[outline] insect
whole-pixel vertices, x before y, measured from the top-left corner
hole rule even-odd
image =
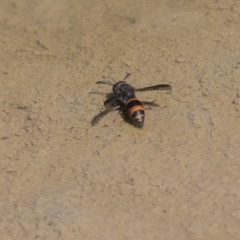
[[[135,89],[129,84],[125,80],[132,74],[128,73],[123,80],[118,82],[114,84],[103,81],[99,81],[95,84],[103,84],[112,85],[113,92],[111,95],[104,103],[105,110],[101,112],[93,118],[91,122],[93,126],[97,124],[104,116],[110,112],[115,110],[119,110],[129,120],[138,128],[142,128],[144,124],[145,114],[145,109],[149,109],[157,107],[161,107],[159,105],[153,102],[140,101],[136,98],[135,91],[139,91],[166,90],[170,90],[173,88],[167,84],[160,84],[158,85]]]

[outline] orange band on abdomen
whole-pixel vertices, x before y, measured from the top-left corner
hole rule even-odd
[[[137,99],[135,98],[131,98],[133,99],[129,99],[126,104],[127,110],[130,116],[135,112],[139,110],[144,111],[144,107],[142,103]]]

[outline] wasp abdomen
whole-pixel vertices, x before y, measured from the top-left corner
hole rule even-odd
[[[144,107],[142,103],[137,99],[136,98],[132,98],[127,101],[126,106],[128,113],[136,127],[142,128],[144,123]]]

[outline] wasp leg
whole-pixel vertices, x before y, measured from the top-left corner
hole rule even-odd
[[[166,106],[166,105],[162,107],[160,106],[156,103],[153,102],[155,101],[150,102],[144,101],[142,101],[142,105],[143,104],[145,109],[151,109],[149,110],[154,109],[165,108]]]

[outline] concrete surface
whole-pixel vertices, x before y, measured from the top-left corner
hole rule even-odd
[[[1,240],[20,239],[38,239],[145,240],[172,239],[210,240],[240,239],[240,55],[240,1],[230,0],[171,0],[114,1],[40,0],[0,0],[0,125],[1,129],[0,148],[0,230]],[[144,92],[137,95],[140,100],[155,101],[166,108],[146,112],[146,121],[143,129],[138,129],[119,118],[113,123],[119,112],[110,113],[96,126],[92,127],[90,123],[93,116],[103,109],[104,94],[88,94],[95,91],[103,93],[111,92],[111,87],[106,85],[96,86],[95,81],[103,79],[115,82],[123,78],[128,71],[133,74],[127,81],[136,88],[163,83],[172,84],[173,92]]]

